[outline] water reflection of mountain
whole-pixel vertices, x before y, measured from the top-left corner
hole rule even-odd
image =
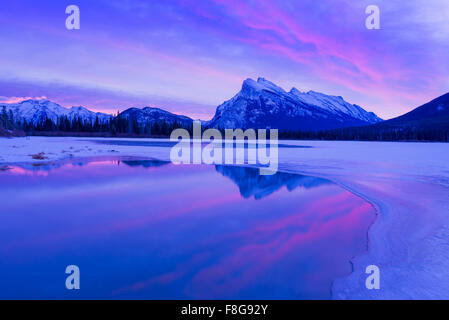
[[[268,176],[260,175],[259,169],[246,167],[224,166],[216,166],[216,170],[223,175],[231,179],[239,188],[241,195],[245,198],[250,198],[254,196],[255,199],[261,199],[268,196],[285,186],[290,191],[292,191],[298,187],[302,187],[308,189],[331,183],[331,181],[325,179],[308,176],[278,172],[274,175]]]
[[[125,161],[121,161],[121,163],[125,164],[131,167],[142,167],[146,168],[159,167],[166,165],[168,165],[170,162],[158,160],[129,160]]]

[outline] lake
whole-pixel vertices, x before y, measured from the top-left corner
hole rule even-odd
[[[374,208],[367,202],[329,180],[280,172],[272,176],[261,176],[258,169],[245,167],[193,165],[177,166],[162,161],[113,158],[58,162],[38,166],[16,165],[0,171],[0,299],[330,299],[333,280],[351,273],[351,258],[365,253],[368,245],[367,233],[376,216]],[[67,265],[76,265],[80,268],[81,290],[69,291],[65,287]]]

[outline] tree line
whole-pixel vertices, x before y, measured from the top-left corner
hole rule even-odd
[[[120,112],[110,118],[101,120],[98,116],[92,121],[76,117],[71,120],[66,116],[59,116],[55,122],[47,117],[44,117],[35,122],[31,121],[26,121],[15,119],[11,110],[7,111],[4,106],[0,114],[0,127],[9,130],[23,130],[26,134],[33,135],[39,135],[49,133],[84,133],[93,135],[110,135],[112,136],[121,135],[148,136],[169,137],[172,131],[179,128],[183,128],[192,133],[192,125],[184,126],[177,121],[169,122],[165,120],[148,122],[143,124],[132,118],[123,116]]]
[[[368,126],[364,127],[354,127],[329,130],[323,130],[314,132],[310,131],[297,131],[293,130],[281,131],[279,134],[280,139],[305,140],[328,140],[351,141],[424,141],[445,142],[449,142],[449,126],[432,128],[428,126],[424,127],[410,126],[399,127],[379,126]]]
[[[94,136],[125,136],[148,137],[169,137],[172,131],[179,128],[186,129],[192,136],[193,124],[186,125],[176,121],[168,122],[164,120],[141,123],[130,117],[126,117],[119,113],[106,120],[101,120],[97,117],[94,121],[84,120],[78,117],[71,120],[64,116],[59,117],[55,123],[46,116],[35,123],[15,119],[11,110],[7,111],[4,106],[0,112],[0,128],[8,130],[20,130],[29,135],[44,135],[48,134],[59,135],[82,134]],[[288,130],[279,130],[279,139],[306,140],[341,140],[372,141],[428,141],[449,142],[449,126],[395,126],[372,125],[361,127],[354,127],[338,129],[314,131]],[[208,130],[205,126],[202,130]],[[224,129],[218,129],[223,133]]]

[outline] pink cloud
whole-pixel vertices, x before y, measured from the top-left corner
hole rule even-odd
[[[12,104],[16,104],[27,100],[47,100],[49,99],[45,96],[35,97],[10,97],[0,96],[0,103]]]

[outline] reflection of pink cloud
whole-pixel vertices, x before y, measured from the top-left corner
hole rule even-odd
[[[166,285],[182,277],[186,274],[186,270],[182,271],[177,271],[166,274],[159,276],[158,276],[147,281],[144,281],[138,282],[128,287],[122,288],[115,291],[111,294],[115,295],[127,292],[134,291],[142,290],[151,285],[157,284],[162,285]]]
[[[201,260],[196,263],[188,262],[178,265],[177,269],[134,284],[120,290],[122,292],[145,290],[154,285],[171,285],[175,281],[185,277],[193,270],[197,271],[184,291],[187,295],[196,298],[228,297],[258,282],[259,277],[266,279],[270,268],[284,264],[281,260],[288,256],[307,256],[310,250],[315,251],[317,246],[321,246],[323,250],[330,250],[321,254],[323,264],[336,262],[332,255],[338,254],[342,265],[336,265],[335,270],[341,274],[349,271],[349,260],[366,248],[366,231],[374,216],[373,208],[367,203],[346,191],[340,191],[333,195],[310,203],[307,207],[296,213],[276,219],[257,224],[248,229],[221,238],[219,243],[211,245],[217,239],[209,239],[211,246],[220,245],[221,242],[227,242],[229,254],[213,265],[207,265],[207,261]],[[323,269],[317,266],[316,271],[310,272],[307,279],[310,283],[322,282],[324,286],[328,285],[329,278],[333,275],[318,273]],[[338,243],[338,253],[328,245]],[[242,245],[232,250],[233,244]],[[354,242],[359,244],[354,247]],[[200,247],[207,245],[203,243]]]
[[[94,248],[100,239],[135,239],[146,248],[156,251],[156,260],[160,257],[159,248],[167,251],[162,254],[173,258],[166,271],[155,271],[150,264],[148,278],[138,276],[112,293],[116,295],[139,292],[143,293],[150,288],[177,286],[181,283],[183,292],[187,296],[197,298],[227,297],[262,281],[271,281],[269,275],[278,272],[280,266],[293,275],[296,261],[309,258],[318,265],[306,273],[306,279],[301,279],[305,284],[319,278],[325,291],[330,282],[328,278],[348,272],[350,258],[366,249],[366,231],[373,218],[373,211],[370,204],[334,185],[325,185],[308,190],[282,191],[260,200],[244,200],[233,183],[227,180],[211,185],[212,178],[217,172],[205,171],[203,167],[183,167],[182,172],[184,179],[179,180],[179,167],[167,165],[154,170],[120,165],[116,162],[101,161],[84,165],[82,174],[69,163],[58,169],[59,175],[48,174],[40,190],[35,189],[36,179],[8,176],[18,184],[22,183],[30,189],[22,194],[25,198],[33,194],[26,207],[51,206],[52,210],[40,213],[39,219],[52,222],[54,213],[64,211],[64,225],[49,223],[50,228],[39,228],[32,233],[22,234],[0,245],[0,254],[25,251],[55,256],[72,244]],[[49,187],[55,183],[53,188],[65,188],[65,192],[40,202],[39,191],[49,196]],[[317,274],[328,264],[336,262],[335,271],[328,275]],[[19,256],[21,260],[32,261],[37,257],[33,254]],[[20,230],[25,230],[21,217],[13,224]],[[72,209],[80,205],[80,198],[84,209],[81,213]],[[95,176],[97,180],[94,187],[87,182]],[[121,176],[126,176],[128,180],[124,184]],[[32,228],[33,220],[25,222]],[[128,245],[135,245],[132,240]]]
[[[299,255],[322,242],[331,241],[338,239],[340,254],[346,255],[342,262],[350,260],[355,254],[352,248],[354,238],[359,238],[360,244],[359,249],[364,247],[365,233],[373,217],[372,207],[347,192],[345,192],[324,202],[320,201],[313,204],[301,212],[272,223],[261,225],[246,232],[245,238],[238,241],[245,244],[231,255],[225,258],[217,264],[206,268],[197,273],[188,289],[189,293],[198,298],[207,296],[213,287],[214,294],[218,297],[222,297],[245,288],[255,282],[258,277],[276,265],[284,257],[288,255]],[[354,230],[361,230],[355,234]],[[342,267],[335,266],[336,270]],[[327,253],[323,252],[323,258]],[[339,216],[334,213],[341,213]]]
[[[217,197],[217,190],[210,188],[201,188],[198,190],[194,188],[184,190],[181,194],[175,194],[171,192],[158,195],[157,198],[149,198],[122,203],[114,208],[123,212],[141,212],[136,216],[127,216],[126,219],[107,221],[102,221],[87,228],[84,227],[60,233],[49,234],[35,238],[22,239],[18,242],[10,243],[6,246],[0,247],[1,251],[6,252],[12,250],[16,250],[21,247],[36,246],[44,246],[50,243],[61,243],[67,240],[88,237],[94,235],[102,235],[121,232],[128,232],[134,229],[142,228],[149,225],[170,221],[171,219],[182,218],[189,214],[194,214],[206,210],[213,211],[214,208],[235,202],[241,201],[241,196],[236,193],[230,193],[224,196]],[[11,171],[15,174],[26,175],[37,175],[48,176],[48,172],[27,170],[15,166]],[[101,161],[89,163],[88,166],[94,173],[96,166],[101,167],[101,164],[111,164],[111,161]],[[112,190],[108,189],[104,190],[98,189],[95,194],[96,199],[106,195],[111,195]],[[71,177],[72,173],[70,170],[66,174],[60,167],[60,176]],[[127,186],[121,186],[118,192],[117,197],[127,191]],[[165,168],[154,168],[156,174],[163,175]],[[169,170],[176,170],[176,167],[165,167]],[[67,164],[63,167],[70,168],[72,164]],[[102,174],[111,174],[103,171]],[[198,200],[192,203],[192,199]],[[98,179],[99,174],[95,173]]]
[[[48,176],[49,173],[45,171],[35,170],[30,170],[18,167],[11,167],[8,171],[8,173],[10,173],[14,175],[18,175],[39,176],[44,177]]]
[[[194,272],[199,264],[205,263],[211,256],[211,252],[202,252],[193,256],[187,261],[178,267],[175,271],[160,275],[149,279],[144,281],[140,281],[129,286],[118,289],[113,292],[112,295],[118,295],[124,293],[142,290],[152,285],[168,285],[192,272]]]

